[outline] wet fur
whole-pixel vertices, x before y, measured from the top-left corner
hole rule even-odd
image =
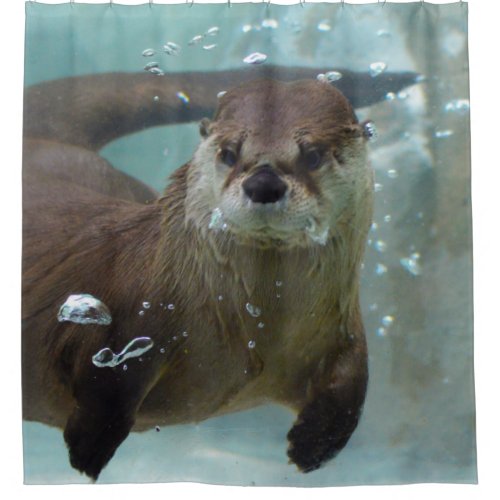
[[[289,457],[302,471],[312,471],[334,456],[346,443],[357,424],[367,385],[367,352],[358,299],[359,275],[366,235],[371,219],[371,175],[367,167],[364,140],[352,110],[340,93],[314,81],[286,88],[270,81],[244,85],[226,96],[193,160],[176,171],[163,195],[158,198],[145,186],[119,172],[92,151],[46,139],[25,141],[23,246],[23,406],[25,418],[63,427],[72,466],[95,479],[130,431],[203,419],[273,401],[286,405],[298,413],[298,420],[289,433]],[[342,150],[346,169],[356,163],[356,176],[318,174],[304,182],[290,169],[291,159],[279,170],[300,192],[300,198],[324,199],[327,207],[338,202],[333,193],[349,192],[332,224],[327,244],[314,244],[302,233],[282,243],[270,234],[245,235],[242,228],[227,232],[207,230],[219,195],[212,178],[214,142],[231,133],[228,116],[242,109],[253,109],[251,95],[265,94],[274,105],[270,120],[285,127],[270,141],[279,144],[280,136],[290,134],[285,125],[293,122],[294,106],[303,114],[301,100],[286,110],[281,104],[282,94],[302,91],[306,85],[312,123],[304,123],[303,136],[314,128],[313,139]],[[58,323],[57,309],[72,293],[90,293],[103,301],[112,312],[113,322],[110,326]],[[151,337],[155,346],[143,356],[113,368],[96,368],[91,357],[105,346],[117,352],[138,335]],[[264,106],[248,117],[246,133],[254,139],[261,114],[267,112]],[[262,308],[262,315],[256,319],[247,313],[246,303]],[[332,114],[322,113],[325,92],[331,101]],[[252,169],[250,163],[232,182],[237,185]],[[339,132],[322,137],[320,131],[333,129]],[[318,209],[319,219],[333,216]],[[151,309],[143,310],[142,302],[151,302]],[[314,119],[326,116],[326,124]]]

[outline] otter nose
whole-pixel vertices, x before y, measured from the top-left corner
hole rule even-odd
[[[273,203],[278,201],[283,198],[287,190],[287,185],[274,170],[270,165],[264,165],[255,173],[243,182],[242,186],[245,193],[252,202],[257,203]]]

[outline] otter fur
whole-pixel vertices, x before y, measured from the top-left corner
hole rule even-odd
[[[25,140],[23,179],[23,417],[63,428],[72,466],[95,480],[129,433],[165,425],[193,422],[271,402],[288,406],[298,417],[288,434],[288,457],[304,473],[317,469],[343,449],[358,423],[365,397],[368,375],[366,345],[359,303],[359,274],[372,211],[372,174],[367,159],[367,135],[346,98],[331,85],[310,79],[290,82],[263,79],[237,85],[221,98],[214,118],[200,123],[201,142],[191,161],[174,172],[162,196],[114,168],[96,153],[102,139],[67,129],[64,143],[54,134],[35,134]],[[109,308],[113,319],[109,325],[58,321],[57,312],[69,295],[86,293],[98,298]],[[125,366],[99,367],[92,360],[105,347],[117,353],[137,337],[150,337],[153,347],[140,356],[128,359]]]

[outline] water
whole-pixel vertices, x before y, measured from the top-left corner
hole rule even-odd
[[[472,363],[471,235],[468,150],[468,86],[462,69],[466,66],[465,5],[424,6],[429,16],[419,16],[420,5],[387,5],[343,6],[322,4],[287,7],[259,5],[178,6],[130,7],[100,5],[49,6],[59,14],[47,19],[49,8],[37,3],[27,4],[32,16],[27,27],[26,85],[66,76],[115,71],[144,71],[144,49],[155,49],[160,72],[244,68],[243,58],[257,52],[268,55],[263,64],[276,63],[323,67],[323,73],[343,68],[368,72],[372,62],[384,62],[388,71],[413,70],[428,76],[426,82],[395,95],[369,108],[357,110],[360,120],[371,119],[377,125],[378,141],[370,144],[376,186],[373,242],[385,242],[384,252],[375,244],[367,247],[361,287],[361,297],[370,356],[370,382],[363,416],[347,447],[323,469],[305,476],[286,463],[286,434],[295,417],[286,409],[273,404],[195,424],[166,427],[129,435],[101,476],[99,482],[196,481],[237,484],[313,486],[418,482],[472,482],[476,479]],[[174,127],[158,127],[119,140],[105,147],[101,153],[115,165],[161,191],[172,170],[189,160],[199,140],[198,123]],[[24,424],[25,456],[25,480],[29,483],[87,482],[85,478],[70,467],[62,435],[59,429],[32,422]],[[175,58],[162,52],[166,36],[183,48]],[[440,19],[433,30],[421,24],[423,19]],[[215,39],[207,33],[214,25],[219,29]],[[215,43],[217,48],[206,52],[201,46]],[[118,18],[122,31],[115,31],[112,22]],[[454,131],[446,136],[436,137],[436,131]],[[197,45],[187,45],[197,35],[201,37]],[[223,222],[219,219],[213,222],[221,230]],[[166,356],[169,348],[157,347]],[[127,376],[134,370],[130,361]]]

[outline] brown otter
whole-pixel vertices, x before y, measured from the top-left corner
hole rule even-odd
[[[312,80],[287,83],[261,79],[232,89],[222,97],[213,121],[204,120],[200,126],[202,141],[192,160],[172,174],[172,182],[158,200],[149,188],[117,171],[92,151],[104,143],[83,121],[69,123],[66,131],[56,122],[53,133],[25,141],[23,243],[23,403],[25,418],[63,427],[72,466],[95,479],[130,431],[164,425],[195,421],[273,401],[286,405],[298,412],[298,419],[288,434],[290,459],[304,472],[313,471],[343,448],[358,423],[367,385],[367,352],[358,300],[359,270],[371,217],[372,177],[366,158],[366,133],[345,97],[330,85]],[[90,293],[108,306],[113,318],[110,325],[78,324],[57,319],[58,308],[73,293]],[[96,366],[95,355],[105,347],[117,353],[137,337],[150,337],[153,348],[114,367]],[[117,127],[126,129],[126,114],[116,118]],[[53,138],[64,132],[66,145]]]

